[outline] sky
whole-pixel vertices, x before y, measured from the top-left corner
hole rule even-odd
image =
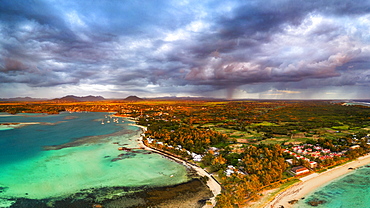
[[[28,96],[38,98],[55,98],[70,95],[85,96],[89,95],[102,96],[106,98],[124,98],[131,95],[142,97],[185,96],[226,98],[231,99],[361,99],[370,98],[370,0],[250,0],[246,1],[232,0],[92,0],[88,1],[66,0],[0,0],[0,98],[24,97]]]

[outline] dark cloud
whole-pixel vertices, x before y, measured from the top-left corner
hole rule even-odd
[[[86,87],[90,85],[111,86],[119,92],[137,92],[148,96],[154,93],[174,95],[180,94],[197,95],[205,95],[214,91],[224,90],[227,97],[231,97],[239,89],[246,93],[263,93],[272,89],[289,91],[293,90],[308,89],[312,86],[369,86],[369,29],[370,1],[358,2],[348,0],[340,1],[287,1],[283,0],[253,1],[242,2],[238,1],[124,1],[25,1],[3,0],[0,5],[0,82],[22,86],[55,88],[62,86]]]
[[[219,35],[223,38],[233,38],[247,37],[259,41],[264,41],[268,40],[271,34],[281,29],[281,25],[286,24],[294,24],[296,25],[300,23],[302,19],[307,13],[302,11],[302,5],[291,2],[282,3],[274,6],[272,2],[266,1],[250,1],[243,5],[239,6],[232,11],[231,15],[221,17],[218,21],[216,26],[219,30]]]
[[[220,35],[225,38],[239,38],[245,36],[249,36],[255,39],[266,40],[269,35],[282,30],[285,25],[299,25],[307,15],[311,13],[340,16],[353,15],[360,15],[370,13],[370,5],[369,1],[364,1],[361,5],[359,2],[351,1],[308,1],[299,0],[295,1],[283,1],[270,0],[266,1],[250,1],[238,6],[234,8],[232,12],[222,16],[219,18],[215,27],[219,30]]]
[[[368,13],[369,7],[362,7],[352,2],[339,2],[293,1],[286,1],[282,3],[269,3],[265,1],[254,1],[237,7],[229,14],[221,16],[214,28],[218,31],[219,38],[228,43],[228,47],[222,47],[224,56],[232,56],[233,60],[222,61],[217,64],[195,67],[191,70],[187,77],[190,80],[197,80],[199,84],[206,84],[223,85],[228,82],[230,86],[263,82],[296,82],[310,78],[325,78],[336,77],[341,75],[336,69],[357,56],[361,52],[354,46],[351,48],[345,48],[346,51],[335,50],[335,46],[327,44],[325,41],[332,41],[342,35],[346,35],[338,25],[333,25],[325,22],[312,29],[308,34],[301,34],[302,38],[313,39],[322,37],[322,45],[316,47],[328,47],[324,54],[318,54],[313,57],[309,57],[310,54],[300,54],[300,61],[295,61],[293,56],[279,58],[277,54],[269,54],[267,55],[275,61],[258,59],[265,55],[266,49],[261,49],[261,46],[271,43],[271,47],[274,47],[273,38],[277,34],[286,34],[286,27],[298,27],[303,24],[305,19],[310,15],[328,15],[320,13],[325,12],[332,16],[359,15]],[[211,47],[211,50],[217,48],[217,42]],[[200,51],[204,51],[209,48],[200,48]],[[300,46],[305,50],[306,45]],[[254,55],[245,56],[245,53]],[[346,7],[346,12],[341,12]],[[283,54],[284,51],[277,51]],[[206,52],[210,53],[210,49]]]
[[[21,62],[20,61],[7,58],[6,57],[4,61],[5,65],[5,66],[1,68],[0,69],[1,70],[5,72],[20,71],[27,69],[27,67]]]

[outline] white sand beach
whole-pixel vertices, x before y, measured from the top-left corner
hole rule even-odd
[[[319,187],[324,185],[327,183],[352,171],[350,168],[355,168],[360,167],[366,165],[370,163],[370,155],[366,155],[357,159],[353,161],[318,174],[312,174],[305,177],[301,178],[301,182],[296,184],[284,191],[280,193],[269,203],[264,208],[277,208],[282,206],[285,208],[293,207],[293,205],[288,203],[289,201],[294,200],[299,200],[305,196]]]

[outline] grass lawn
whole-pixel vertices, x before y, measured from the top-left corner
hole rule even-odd
[[[348,130],[349,129],[349,125],[343,125],[341,126],[333,126],[332,129],[337,130]]]
[[[252,126],[280,126],[277,124],[264,121],[260,123],[254,123],[250,125]]]

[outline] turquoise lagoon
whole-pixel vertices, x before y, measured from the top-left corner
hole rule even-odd
[[[77,113],[70,113],[64,112],[57,115],[35,114],[23,114],[11,115],[4,113],[0,113],[0,123],[11,125],[1,125],[0,138],[0,208],[12,204],[11,199],[18,198],[41,199],[69,195],[84,189],[119,186],[126,187],[138,187],[145,186],[154,187],[178,184],[189,180],[185,167],[162,157],[157,154],[147,154],[150,152],[143,150],[137,150],[131,153],[117,150],[120,145],[130,148],[138,148],[137,140],[141,132],[140,128],[130,125],[131,121],[123,118],[117,118],[119,123],[113,122],[113,118],[106,113],[95,112]],[[55,148],[55,150],[45,150],[46,146],[64,145],[62,144],[73,144],[65,148]]]
[[[359,168],[339,178],[324,185],[306,196],[304,200],[301,200],[293,207],[298,208],[304,208],[313,207],[310,205],[306,203],[313,200],[319,201],[321,200],[325,202],[316,207],[323,208],[370,208],[370,166],[367,165]]]

